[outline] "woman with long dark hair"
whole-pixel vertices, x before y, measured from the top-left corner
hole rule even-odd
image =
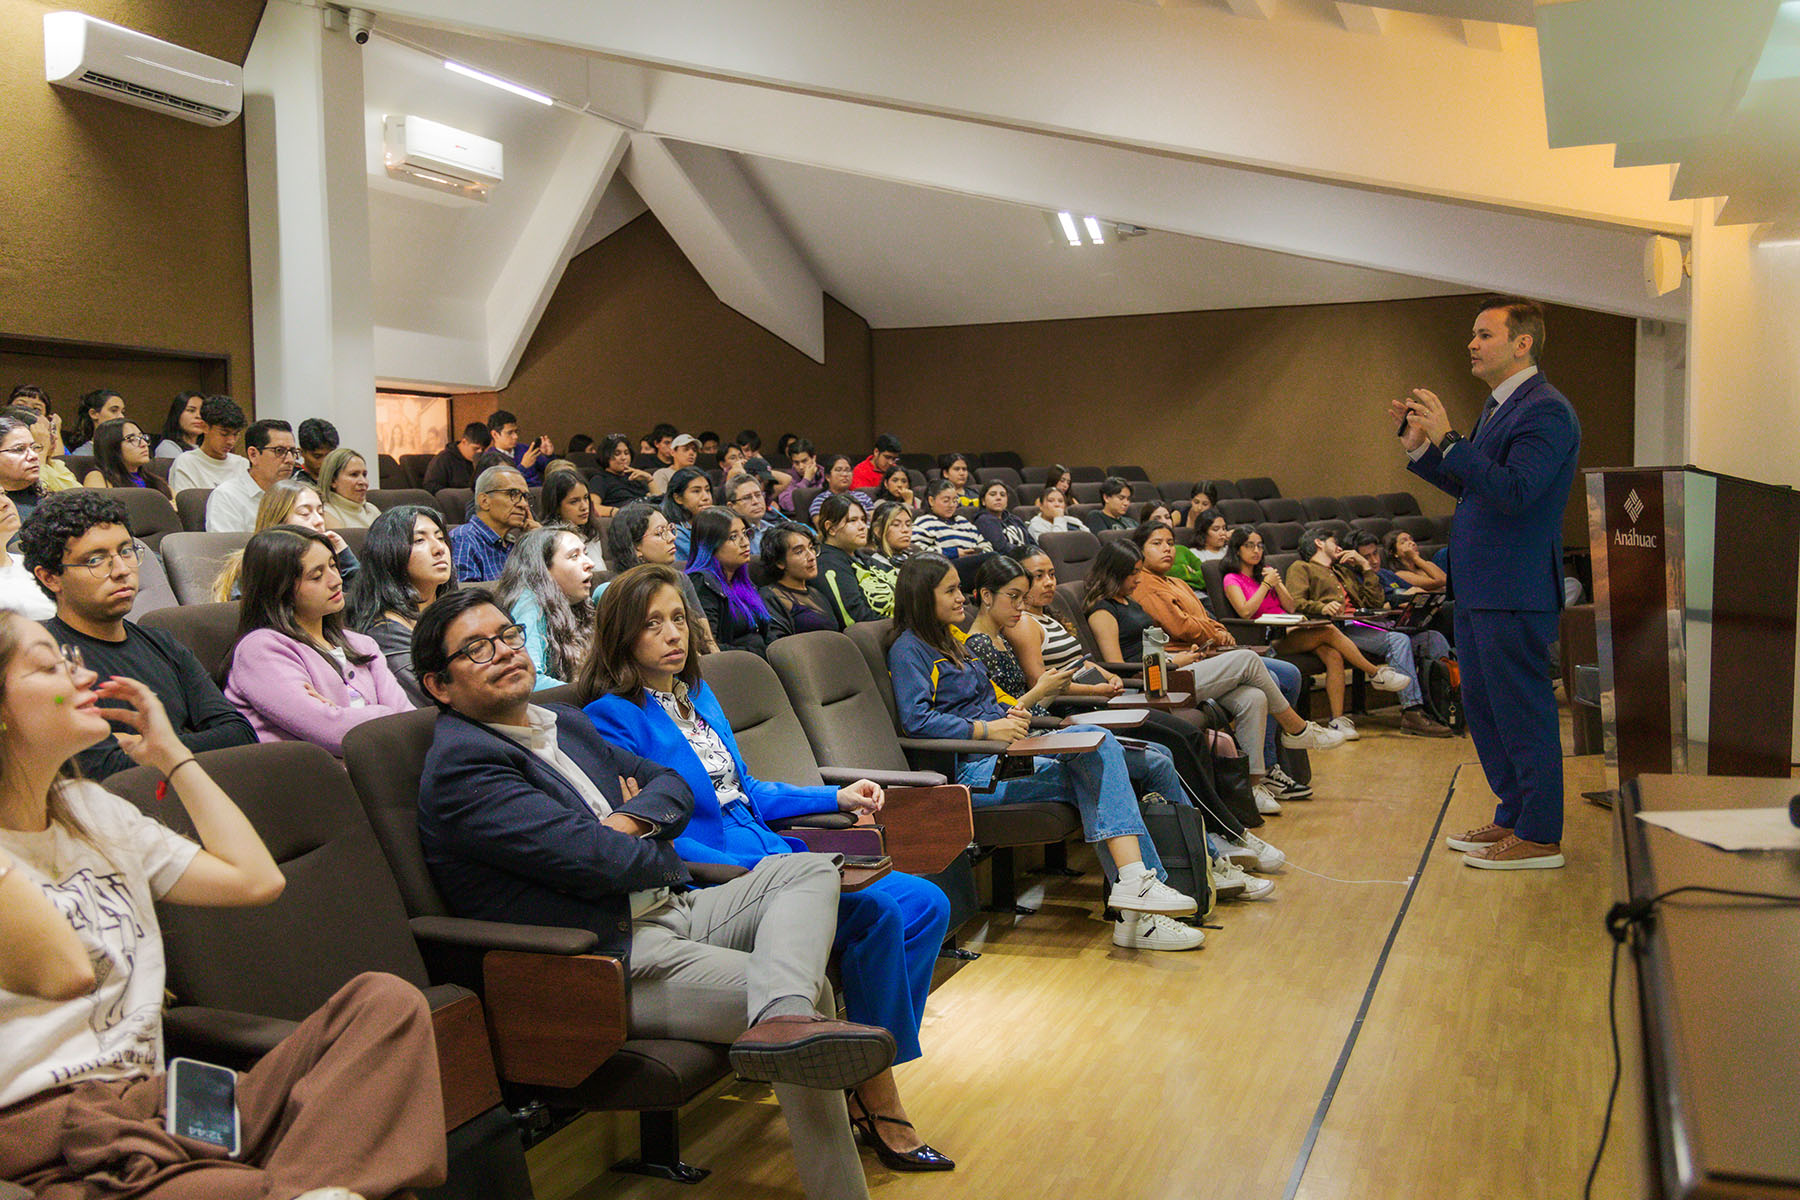
[[[125,417],[125,401],[117,392],[101,387],[85,394],[78,400],[76,421],[65,436],[65,443],[69,448],[68,453],[75,456],[94,455],[93,437],[97,426],[104,421]]]
[[[755,868],[765,857],[793,853],[795,848],[769,828],[768,820],[810,814],[879,812],[883,789],[864,779],[842,788],[797,786],[755,778],[744,764],[728,720],[700,673],[677,577],[666,567],[640,566],[616,579],[601,602],[593,648],[581,675],[582,692],[597,697],[585,710],[599,732],[613,744],[679,771],[695,798],[694,812],[675,844],[683,859]],[[938,948],[946,932],[949,904],[941,890],[931,882],[896,871],[860,891],[841,894],[835,942],[849,1019],[887,1029],[896,1040],[895,1064],[920,1057],[919,1032]],[[896,1170],[941,1171],[955,1164],[920,1138],[902,1104],[891,1068],[854,1087],[849,1094],[851,1120],[885,1164]]]
[[[863,586],[863,560],[867,554],[868,518],[862,506],[845,493],[828,496],[816,512],[814,522],[821,540],[818,562],[820,586],[831,599],[837,617],[845,627],[860,621],[877,620],[888,614],[878,610],[865,593]]]
[[[765,574],[772,581],[759,590],[770,617],[769,639],[773,640],[796,633],[826,630],[841,632],[843,628],[829,596],[815,583],[818,575],[818,545],[814,534],[803,526],[788,524],[773,529],[764,537],[761,553]]]
[[[740,648],[765,657],[769,638],[770,613],[751,579],[748,563],[750,558],[749,537],[741,517],[727,508],[709,507],[695,517],[692,524],[693,557],[685,572],[700,597],[700,604],[721,650]]]
[[[912,488],[911,477],[906,467],[896,464],[883,475],[873,497],[878,508],[884,501],[903,505],[910,512],[919,509],[919,501]]]
[[[261,741],[311,741],[341,758],[343,735],[360,723],[414,708],[371,639],[343,628],[343,588],[332,545],[323,534],[293,526],[279,526],[253,535],[244,552],[237,640],[224,666],[225,696],[246,716]]]
[[[860,506],[866,515],[872,514],[874,502],[866,493],[852,487],[854,465],[847,455],[834,455],[825,461],[824,478],[825,490],[814,496],[808,514],[816,519],[827,500],[833,497],[841,497]]]
[[[431,703],[419,683],[411,659],[411,634],[422,611],[438,597],[458,588],[443,515],[434,507],[409,505],[386,510],[370,527],[364,543],[361,568],[347,586],[345,620],[349,627],[370,637],[384,656],[391,672],[414,705],[423,707]]]
[[[1115,946],[1186,951],[1200,946],[1204,934],[1168,918],[1195,914],[1197,902],[1167,886],[1153,843],[1144,827],[1125,752],[1113,734],[1102,730],[1098,748],[1080,754],[1033,759],[1031,775],[996,780],[997,753],[958,757],[957,780],[974,790],[973,803],[982,806],[1030,802],[1066,802],[1079,809],[1084,832],[1112,883],[1107,904],[1127,915],[1112,932]],[[886,654],[903,732],[910,736],[1011,743],[1029,734],[1030,713],[1015,702],[1003,704],[984,665],[965,648],[955,629],[965,608],[958,571],[942,556],[927,554],[909,560],[901,569],[896,599],[894,635]],[[1150,787],[1172,802],[1181,796],[1181,781],[1167,760],[1147,756],[1142,760]]]
[[[548,470],[543,487],[541,507],[545,524],[569,530],[579,537],[597,570],[604,566],[604,528],[598,513],[594,495],[588,484],[576,470]]]
[[[155,450],[155,457],[173,459],[188,450],[198,448],[206,428],[199,415],[205,396],[200,393],[184,390],[171,401]]]
[[[124,417],[103,422],[94,430],[93,441],[95,466],[84,479],[83,486],[91,488],[151,488],[167,498],[170,494],[167,482],[144,468],[151,457],[149,436],[143,433],[135,423]]]
[[[682,467],[671,475],[660,509],[675,531],[675,550],[677,562],[684,564],[691,558],[691,524],[694,516],[712,504],[711,484],[707,473],[696,467]]]
[[[75,648],[58,646],[44,628],[14,613],[0,612],[0,913],[0,1146],[5,1146],[6,1176],[36,1195],[291,1196],[312,1200],[354,1192],[374,1197],[441,1183],[445,1177],[444,1120],[431,1018],[417,987],[389,975],[365,974],[348,984],[240,1076],[236,1093],[242,1152],[234,1159],[166,1131],[163,1112],[165,956],[158,915],[170,904],[232,908],[271,904],[284,890],[284,876],[249,821],[178,738],[154,690],[122,675],[100,683]],[[185,838],[68,767],[74,757],[114,735],[126,755],[164,776],[197,835]]]
[[[967,455],[957,453],[939,455],[940,477],[951,481],[957,489],[960,503],[973,508],[979,504],[982,490],[975,486],[972,469]]]
[[[657,505],[645,502],[629,504],[617,513],[608,529],[605,560],[615,572],[621,573],[640,563],[676,566],[676,534],[673,526]],[[718,648],[713,632],[701,609],[699,597],[692,581],[681,574],[681,586],[690,610],[695,614],[695,630],[700,653],[710,653]],[[594,594],[597,603],[608,584],[603,582]]]
[[[527,652],[537,670],[537,691],[572,681],[590,641],[593,606],[591,598],[594,567],[579,536],[566,530],[543,528],[525,533],[511,551],[494,593],[495,603],[525,630]]]
[[[597,516],[611,516],[626,505],[643,500],[648,496],[652,476],[649,472],[633,466],[630,440],[626,434],[614,433],[603,437],[597,457],[601,470],[590,478],[590,485],[598,495]]]
[[[983,486],[980,493],[980,508],[973,522],[993,551],[1006,555],[1016,554],[1036,543],[1027,525],[1011,512],[1012,494],[1008,485],[1001,481],[995,480]]]

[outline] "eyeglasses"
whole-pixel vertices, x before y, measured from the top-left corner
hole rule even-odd
[[[71,679],[77,674],[87,669],[83,654],[79,647],[66,644],[59,644],[57,648],[61,661]]]
[[[28,454],[37,452],[38,448],[35,443],[30,441],[11,447],[0,448],[0,454],[12,455],[22,457]]]
[[[497,643],[502,643],[515,650],[524,648],[526,637],[524,628],[518,624],[510,624],[491,637],[480,637],[473,639],[449,656],[449,662],[464,656],[474,665],[483,665],[493,662],[497,653]]]
[[[126,435],[122,438],[123,442],[135,445],[144,446],[149,445],[151,440],[149,436],[141,433]]]
[[[302,456],[300,451],[293,447],[278,447],[272,446],[263,448],[257,452],[263,454],[271,454],[286,460],[299,460]]]
[[[529,493],[525,490],[514,488],[506,489],[493,489],[484,494],[502,497],[510,503],[516,503],[527,498]]]
[[[114,552],[97,552],[80,560],[60,563],[65,567],[85,567],[94,578],[105,578],[111,574],[114,562],[133,564],[139,560],[139,553],[135,544],[130,544],[122,547]]]

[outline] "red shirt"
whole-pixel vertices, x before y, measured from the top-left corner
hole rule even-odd
[[[851,484],[852,488],[873,491],[879,487],[883,476],[873,464],[873,455],[854,466]]]

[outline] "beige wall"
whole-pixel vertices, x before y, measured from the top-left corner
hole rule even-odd
[[[0,261],[0,333],[229,355],[234,393],[249,408],[252,380],[246,184],[241,121],[218,129],[194,124],[44,83],[42,16],[68,4],[13,0],[0,6],[0,144],[11,167],[0,175],[0,213],[6,214]],[[214,56],[242,63],[264,5],[262,0],[86,0],[80,11]],[[100,361],[76,362],[50,372],[59,381],[51,393],[59,410],[71,415],[75,393],[97,386],[117,385],[133,415],[159,424],[168,402],[167,365],[134,373]]]
[[[1449,500],[1404,471],[1384,404],[1414,386],[1429,387],[1443,396],[1464,432],[1472,425],[1485,391],[1468,373],[1466,347],[1474,299],[1458,296],[1404,301],[1180,313],[1070,321],[873,331],[875,427],[896,433],[909,448],[1018,449],[1029,463],[1140,464],[1158,479],[1272,475],[1288,496],[1413,490],[1429,512],[1448,512]],[[1634,322],[1580,310],[1550,310],[1545,372],[1572,400],[1584,425],[1583,465],[1627,465],[1632,461]],[[1569,531],[1585,537],[1585,515],[1572,504]]]
[[[473,399],[456,404],[457,421],[477,420],[497,404],[516,413],[526,434],[549,433],[560,448],[573,433],[628,432],[634,439],[664,419],[689,432],[711,427],[728,438],[747,424],[759,430],[770,450],[783,430],[798,431],[826,444],[861,447],[872,441],[868,326],[856,314],[827,297],[825,303],[826,363],[819,364],[719,301],[652,215],[645,214],[572,261],[529,344],[511,384],[490,404]]]

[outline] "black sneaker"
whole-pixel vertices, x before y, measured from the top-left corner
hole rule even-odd
[[[1264,778],[1264,784],[1268,787],[1278,800],[1299,800],[1311,798],[1314,793],[1309,785],[1301,783],[1285,773],[1280,767],[1271,765]]]

